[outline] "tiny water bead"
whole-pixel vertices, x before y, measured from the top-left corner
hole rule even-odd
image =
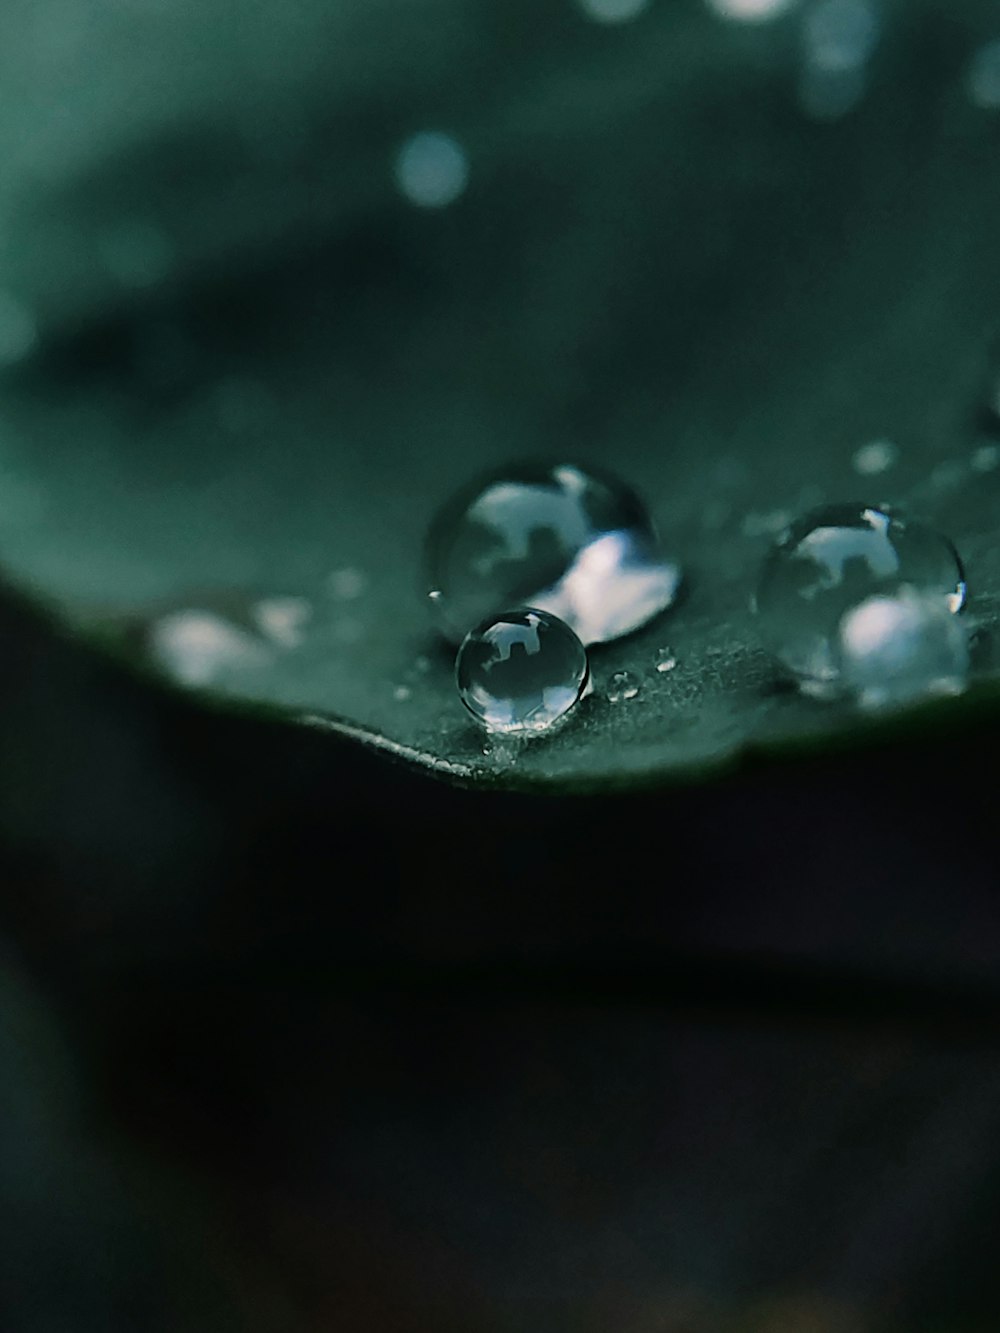
[[[955,695],[965,688],[969,667],[968,637],[961,617],[956,617],[939,597],[927,597],[905,588],[894,596],[877,596],[864,601],[842,618],[837,643],[837,663],[844,688],[865,708],[882,708],[900,705],[926,696]]]
[[[923,597],[938,601],[947,613],[957,612],[964,604],[967,589],[960,559],[951,542],[932,528],[891,515],[885,509],[858,503],[828,506],[811,512],[791,525],[765,561],[755,602],[764,642],[808,694],[827,695],[839,692],[841,671],[836,646],[841,620],[847,613],[874,596],[894,596],[906,587]]]
[[[640,685],[636,675],[626,670],[614,672],[609,683],[606,696],[610,703],[615,704],[629,701],[637,697],[640,691]]]
[[[549,467],[515,467],[479,482],[459,494],[441,512],[430,529],[427,550],[427,567],[432,605],[440,627],[453,642],[458,642],[470,626],[506,606],[528,606],[550,612],[570,626],[585,644],[609,641],[637,629],[672,603],[680,581],[679,567],[662,555],[655,529],[639,498],[615,477],[566,464]]]
[[[522,609],[493,616],[481,623],[466,636],[456,657],[456,683],[461,700],[478,723],[491,733],[530,735],[543,732],[562,719],[584,694],[590,681],[586,650],[575,632],[550,613],[534,609]]]
[[[672,649],[668,647],[662,647],[655,653],[655,667],[657,672],[663,674],[667,673],[675,669],[677,665],[677,659]]]

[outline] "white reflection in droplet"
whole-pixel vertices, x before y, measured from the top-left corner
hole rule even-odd
[[[255,622],[264,634],[280,647],[295,648],[301,645],[307,625],[313,611],[308,600],[302,597],[287,596],[262,599],[253,606],[252,613]]]
[[[149,642],[151,653],[161,667],[181,683],[195,688],[207,686],[228,670],[258,667],[266,663],[269,656],[267,648],[250,633],[235,626],[213,613],[194,609],[170,613],[151,626]]]
[[[616,638],[655,615],[673,600],[680,582],[680,571],[676,565],[651,561],[647,553],[637,551],[633,540],[627,532],[612,531],[604,534],[582,548],[558,584],[532,597],[533,605],[554,615],[572,625],[584,643]]]
[[[972,103],[981,109],[992,110],[1000,109],[1000,40],[994,40],[981,48],[974,55],[966,76],[966,91]]]
[[[747,22],[762,22],[774,19],[791,9],[797,0],[706,0],[708,7],[719,16],[728,19]]]
[[[104,265],[114,278],[123,286],[140,289],[152,286],[167,276],[174,261],[173,247],[164,233],[154,226],[138,220],[124,221],[98,237],[98,245]]]
[[[863,707],[876,708],[902,704],[924,696],[956,694],[964,690],[968,669],[968,646],[964,624],[937,598],[923,597],[911,588],[904,588],[894,596],[875,596],[861,603],[842,619],[839,638],[840,669],[845,684]]]
[[[862,446],[854,453],[852,462],[855,471],[864,476],[878,475],[892,467],[896,460],[898,452],[895,445],[887,440],[877,440]]]
[[[579,0],[580,6],[586,16],[594,21],[606,24],[616,24],[630,21],[636,18],[649,6],[650,0]]]
[[[37,344],[38,330],[34,315],[28,308],[10,294],[0,290],[0,368],[12,366],[28,355]]]
[[[400,190],[411,203],[423,208],[442,208],[456,201],[463,193],[467,185],[469,172],[467,155],[461,145],[449,135],[436,131],[422,131],[415,134],[405,142],[398,154],[395,165],[395,179]]]

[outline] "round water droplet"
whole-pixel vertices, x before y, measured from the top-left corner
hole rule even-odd
[[[456,657],[456,682],[461,701],[480,724],[489,732],[526,735],[545,731],[566,715],[584,693],[590,676],[586,651],[576,634],[557,617],[540,610],[522,609],[486,619],[466,636]]]
[[[432,602],[443,632],[454,641],[492,612],[514,604],[544,609],[566,622],[586,644],[611,640],[639,628],[673,601],[680,579],[679,568],[663,557],[652,522],[638,498],[616,479],[571,465],[512,469],[479,483],[458,495],[441,513],[431,528],[428,544],[428,573]]]
[[[657,650],[655,657],[655,664],[657,672],[663,674],[667,673],[675,669],[677,665],[677,660],[672,650],[668,647],[663,647]]]
[[[640,685],[638,680],[630,671],[624,670],[613,674],[610,681],[606,696],[609,702],[615,704],[629,701],[637,697],[640,691]]]
[[[843,503],[813,511],[794,523],[770,553],[762,572],[756,602],[762,633],[773,654],[796,676],[805,692],[821,695],[836,694],[840,685],[836,643],[842,617],[872,596],[893,596],[904,588],[938,601],[947,612],[957,612],[965,602],[966,588],[961,562],[951,542],[924,524],[902,520],[877,507]]]
[[[837,664],[843,685],[864,708],[881,708],[904,704],[925,696],[956,694],[964,690],[969,666],[967,634],[961,618],[954,615],[940,597],[928,597],[905,587],[897,595],[871,597],[847,613],[841,622],[837,643]]]

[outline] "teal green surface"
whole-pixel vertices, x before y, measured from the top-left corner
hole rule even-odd
[[[856,713],[780,691],[747,609],[762,555],[786,519],[815,504],[850,498],[901,503],[952,536],[967,564],[971,618],[989,630],[1000,599],[999,470],[984,470],[991,360],[1000,304],[1000,117],[969,99],[968,64],[1000,27],[990,4],[887,4],[863,95],[846,115],[824,120],[803,110],[801,13],[754,25],[721,20],[703,4],[660,1],[620,27],[590,22],[569,0],[480,6],[442,0],[418,5],[247,7],[240,20],[212,6],[80,8],[78,29],[46,33],[36,4],[12,5],[0,107],[2,287],[39,321],[39,348],[6,375],[0,406],[0,562],[11,582],[72,626],[148,665],[149,627],[182,610],[204,610],[238,628],[240,648],[204,682],[208,700],[278,710],[292,722],[330,728],[459,781],[572,790],[705,775],[751,752],[842,744],[860,731]],[[421,596],[422,537],[439,504],[477,472],[529,457],[610,466],[643,495],[687,578],[680,603],[635,636],[593,652],[595,691],[568,726],[512,755],[486,745],[457,701],[448,657],[436,644]],[[394,156],[409,135],[427,127],[452,134],[468,154],[469,189],[445,210],[417,209],[393,181]],[[987,655],[971,696],[893,722],[905,730],[995,707],[995,679]],[[259,599],[294,598],[295,627],[275,642],[253,626]],[[896,446],[891,468],[860,476],[855,451],[879,439]],[[611,674],[625,668],[642,678],[638,697],[613,706],[604,696]],[[662,646],[677,656],[672,672],[654,670]]]

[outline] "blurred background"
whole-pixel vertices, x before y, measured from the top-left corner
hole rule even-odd
[[[521,1333],[994,1333],[1000,1318],[993,1243],[1000,1223],[1000,1001],[993,723],[743,769],[708,784],[573,799],[456,791],[336,739],[209,707],[140,678],[86,647],[11,588],[0,606],[0,1324],[11,1333],[500,1330]],[[547,429],[600,455],[604,436],[657,417],[662,351],[644,358],[649,299],[637,261],[632,288],[593,284],[612,254],[651,251],[642,206],[675,220],[652,264],[654,298],[693,312],[677,326],[669,369],[706,386],[779,378],[779,368],[707,355],[734,293],[752,306],[761,281],[704,207],[715,155],[746,170],[747,228],[764,237],[772,197],[793,198],[767,134],[808,160],[815,131],[832,134],[845,208],[828,216],[803,196],[799,260],[820,222],[848,255],[922,167],[917,152],[875,179],[854,156],[853,118],[896,107],[888,147],[932,131],[965,194],[944,220],[992,200],[1000,87],[1000,11],[986,3],[795,0],[284,0],[6,0],[0,56],[0,355],[9,390],[72,406],[92,450],[109,404],[128,400],[128,421],[183,419],[197,439],[207,401],[230,437],[253,440],[270,365],[285,365],[299,314],[316,341],[305,367],[333,366],[347,335],[314,309],[335,274],[351,317],[391,321],[394,307],[356,294],[395,291],[445,240],[399,241],[475,195],[477,159],[510,190],[489,216],[498,242],[534,209],[540,254],[559,244],[559,261],[526,268],[505,295],[488,282],[490,228],[440,307],[440,322],[524,330],[497,360],[485,335],[451,374],[506,407],[464,446],[471,466]],[[1,563],[20,576],[30,562],[63,588],[92,576],[45,563],[44,487],[16,449],[0,454]],[[940,345],[962,347],[941,381],[978,384],[964,329],[984,323],[948,303],[976,277],[960,227],[915,266]],[[666,206],[648,173],[662,129],[680,116],[701,148],[669,159],[694,185]],[[554,153],[584,154],[588,131],[621,171],[590,196],[564,195]],[[652,396],[617,404],[615,357]],[[573,250],[576,222],[590,207],[604,248]],[[97,483],[81,492],[80,527],[104,523]],[[74,478],[74,435],[51,443],[60,471]],[[159,432],[163,491],[174,486],[169,425]],[[283,286],[279,325],[251,294]],[[968,400],[978,430],[993,429],[986,395]],[[544,399],[551,413],[539,424],[520,403]],[[995,306],[990,270],[976,299]]]

